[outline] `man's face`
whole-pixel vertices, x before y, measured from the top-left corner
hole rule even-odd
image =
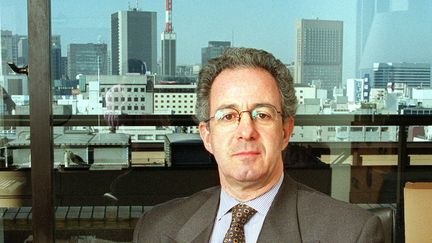
[[[293,119],[288,117],[284,123],[280,114],[276,113],[276,120],[264,126],[257,121],[252,120],[249,112],[243,112],[239,123],[229,130],[214,118],[208,124],[200,122],[200,133],[205,145],[206,149],[214,155],[218,165],[220,178],[222,186],[244,185],[254,187],[263,187],[279,178],[283,170],[283,164],[281,152],[288,144],[288,140],[293,128]],[[241,68],[237,69],[227,69],[221,72],[215,79],[212,85],[210,97],[210,117],[214,116],[220,108],[231,107],[241,111],[250,111],[255,108],[264,105],[274,106],[277,111],[281,111],[281,103],[279,91],[274,78],[265,70],[257,68]]]

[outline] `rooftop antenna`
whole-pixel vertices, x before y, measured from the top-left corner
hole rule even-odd
[[[232,34],[231,47],[234,47],[234,30],[232,30]]]

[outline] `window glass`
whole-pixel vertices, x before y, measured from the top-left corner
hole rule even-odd
[[[22,0],[13,1],[3,0],[0,3],[0,223],[0,242],[22,242],[31,236],[31,222],[27,220],[31,217],[31,178],[29,169],[31,165],[30,148],[30,129],[29,125],[16,126],[18,122],[11,122],[10,118],[19,115],[29,116],[29,99],[28,80],[25,73],[28,62],[29,45],[28,41],[26,1]],[[21,231],[18,236],[14,237],[17,228],[25,229],[27,231]],[[23,171],[17,172],[12,171],[23,167]],[[58,94],[63,92],[59,89]]]
[[[405,162],[410,173],[406,180],[428,180],[432,178],[416,170],[430,171],[432,162],[430,158],[431,124],[423,118],[432,115],[431,63],[432,51],[431,12],[432,6],[428,1],[400,0],[315,1],[307,0],[262,2],[257,0],[189,2],[174,1],[172,7],[172,23],[166,23],[166,1],[64,1],[52,0],[51,5],[51,58],[52,90],[43,95],[52,95],[54,117],[53,139],[56,203],[57,240],[93,240],[97,238],[115,241],[130,241],[133,226],[145,207],[179,196],[186,196],[197,190],[208,186],[206,180],[199,180],[176,192],[169,191],[173,178],[169,173],[181,167],[178,174],[197,173],[196,178],[214,178],[199,173],[209,173],[217,179],[214,160],[199,143],[200,139],[191,118],[190,124],[184,125],[184,118],[194,114],[196,81],[199,70],[210,59],[218,56],[228,47],[255,47],[270,51],[286,65],[293,77],[298,101],[296,123],[288,148],[283,151],[285,166],[292,171],[299,170],[299,175],[293,177],[338,199],[362,205],[389,205],[394,208],[397,202],[398,164]],[[29,113],[29,90],[26,76],[12,73],[6,62],[12,61],[20,68],[28,63],[27,19],[26,2],[22,0],[1,0],[0,5],[1,50],[0,61],[0,129],[0,166],[11,175],[0,171],[0,185],[6,185],[0,192],[1,211],[5,240],[10,230],[25,217],[26,233],[31,229],[28,174],[9,170],[30,170],[30,127],[19,122],[11,123],[10,117],[24,120]],[[7,194],[9,186],[24,192],[19,196]],[[195,146],[175,143],[179,141],[196,141]],[[28,235],[23,234],[17,242],[23,242]],[[16,197],[19,203],[11,203]],[[117,235],[113,229],[121,229]]]

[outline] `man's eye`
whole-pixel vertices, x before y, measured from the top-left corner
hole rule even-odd
[[[232,113],[227,113],[229,114],[225,114],[223,115],[221,120],[229,121],[237,119],[236,118],[236,114]]]
[[[272,118],[270,114],[263,112],[257,112],[256,117],[256,119],[263,120],[271,120],[271,118]]]

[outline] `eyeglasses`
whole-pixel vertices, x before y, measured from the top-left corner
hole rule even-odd
[[[243,113],[248,113],[253,121],[257,126],[266,126],[274,124],[274,122],[278,120],[278,114],[282,113],[276,109],[273,105],[267,104],[262,104],[257,106],[251,110],[240,111],[234,108],[230,107],[223,108],[216,110],[215,115],[204,121],[207,123],[213,118],[216,126],[228,129],[233,129],[237,128],[240,122]]]

